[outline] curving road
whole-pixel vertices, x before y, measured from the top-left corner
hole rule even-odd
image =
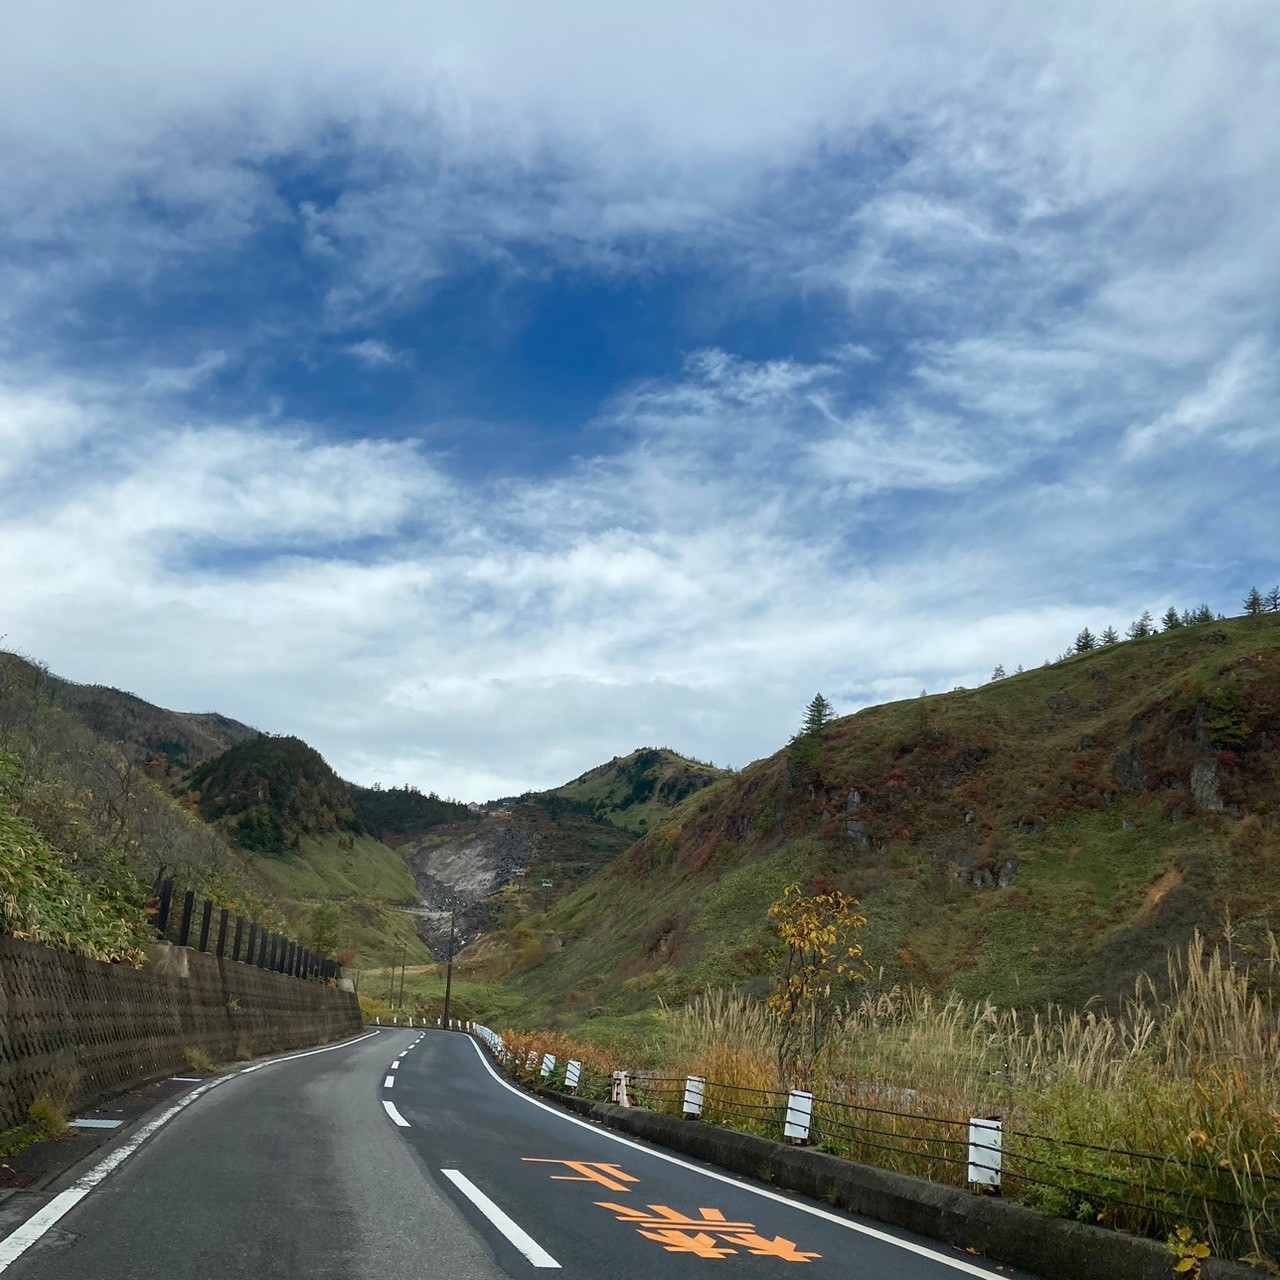
[[[617,1135],[526,1095],[500,1079],[476,1043],[457,1033],[384,1030],[355,1042],[256,1065],[196,1090],[138,1132],[40,1196],[15,1195],[0,1205],[0,1273],[4,1280],[303,1280],[476,1280],[550,1272],[591,1280],[640,1280],[730,1273],[766,1277],[792,1273],[887,1280],[957,1280],[969,1276],[1017,1280],[1017,1275],[927,1240],[862,1221]]]

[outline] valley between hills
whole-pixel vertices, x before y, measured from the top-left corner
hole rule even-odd
[[[878,985],[906,984],[1011,1008],[1121,1002],[1140,972],[1162,974],[1166,956],[1199,934],[1262,955],[1280,900],[1280,614],[1200,622],[1090,650],[983,685],[874,707],[826,724],[802,753],[793,744],[734,773],[660,748],[642,748],[594,768],[559,788],[466,806],[415,787],[367,788],[343,780],[300,739],[267,735],[219,715],[170,712],[120,690],[71,684],[16,654],[0,657],[0,750],[5,758],[6,863],[18,887],[7,928],[39,938],[40,903],[18,874],[36,850],[91,907],[119,903],[119,925],[82,936],[60,918],[50,940],[108,959],[139,945],[152,886],[165,876],[335,951],[374,998],[392,964],[407,965],[407,1001],[424,1008],[437,999],[451,911],[457,910],[456,996],[465,1015],[629,1040],[644,1034],[658,1011],[719,987],[766,993],[776,944],[767,911],[788,884],[829,884],[861,900],[863,961]]]

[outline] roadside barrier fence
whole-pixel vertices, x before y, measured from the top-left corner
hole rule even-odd
[[[535,1037],[521,1037],[518,1054],[488,1027],[468,1026],[512,1076],[557,1090],[624,1106],[635,1106],[818,1149],[857,1162],[989,1194],[1003,1194],[1062,1217],[1078,1218],[1163,1240],[1184,1225],[1224,1256],[1280,1256],[1280,1178],[1260,1171],[1241,1172],[1212,1162],[1096,1144],[1027,1131],[1014,1115],[951,1118],[845,1098],[816,1096],[807,1090],[769,1090],[650,1071],[602,1070],[572,1059],[562,1061],[538,1048]]]
[[[179,896],[173,879],[168,879],[160,885],[154,924],[159,937],[179,945],[305,980],[328,981],[341,977],[341,968],[333,958],[317,955],[300,943],[237,915],[233,917],[227,908],[218,908],[207,898],[197,903],[194,891],[187,891]]]

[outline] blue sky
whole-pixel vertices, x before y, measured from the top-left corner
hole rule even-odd
[[[477,798],[555,784],[636,745],[665,745],[739,767],[781,745],[819,688],[843,710],[966,683],[1059,654],[1077,631],[1204,600],[1233,613],[1248,586],[1276,581],[1280,458],[1280,14],[1252,3],[901,4],[828,2],[621,6],[379,3],[99,5],[52,0],[8,20],[0,78],[0,634],[64,675],[306,736],[347,776]]]

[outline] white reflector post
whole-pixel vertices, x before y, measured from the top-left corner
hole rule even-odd
[[[625,1107],[631,1106],[628,1090],[628,1073],[624,1071],[616,1071],[612,1073],[611,1094],[611,1102],[617,1105]]]
[[[792,1090],[789,1095],[785,1120],[784,1136],[786,1140],[798,1144],[805,1144],[809,1142],[813,1097],[812,1093],[800,1090]]]
[[[567,1066],[565,1084],[567,1089],[575,1089],[578,1087],[581,1070],[581,1063],[576,1060],[570,1060]]]
[[[969,1126],[968,1182],[973,1185],[999,1188],[1001,1179],[1002,1143],[1002,1122],[999,1117],[971,1118]]]
[[[701,1118],[705,1094],[705,1077],[691,1076],[686,1078],[683,1102],[683,1114],[688,1117]]]
[[[556,1062],[556,1055],[544,1054],[541,1066],[540,1074],[543,1079],[547,1079],[554,1069]]]

